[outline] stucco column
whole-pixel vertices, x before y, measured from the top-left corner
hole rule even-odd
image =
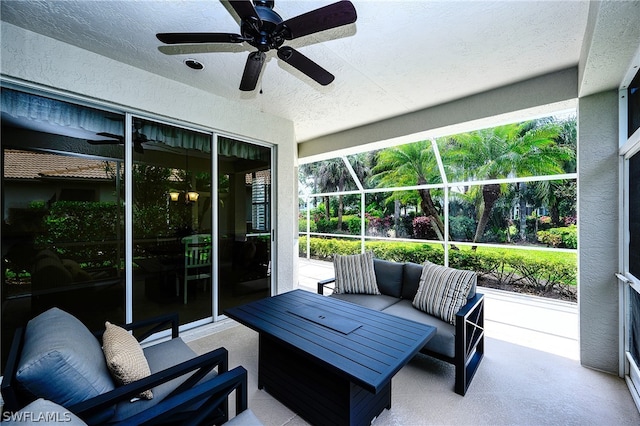
[[[619,310],[617,281],[614,275],[617,271],[618,259],[618,110],[617,91],[610,91],[580,98],[578,106],[578,164],[579,282],[580,354],[582,366],[617,374],[619,353],[618,314]]]

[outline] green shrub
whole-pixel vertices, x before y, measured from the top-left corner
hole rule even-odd
[[[451,216],[449,220],[449,232],[452,238],[457,241],[471,241],[474,237],[476,225],[475,221],[471,218],[466,216]]]
[[[346,220],[343,217],[343,221],[346,222],[346,225],[350,234],[356,235],[360,235],[361,227],[361,218],[358,216],[349,216]],[[365,228],[368,221],[366,219],[365,221]]]
[[[299,219],[299,232],[307,232],[307,222],[306,218],[304,219]],[[317,232],[317,225],[315,221],[311,220],[310,223],[310,232]]]
[[[577,229],[576,225],[571,225],[567,227],[552,228],[544,231],[538,231],[537,235],[537,239],[548,246],[557,247],[561,247],[573,249],[577,249]]]
[[[575,286],[577,273],[576,260],[574,256],[562,254],[558,257],[542,256],[538,253],[526,251],[502,250],[476,250],[461,249],[449,251],[449,266],[459,269],[472,270],[478,273],[479,277],[487,276],[501,283],[517,284],[545,292],[555,286]],[[444,264],[444,250],[440,244],[404,242],[373,241],[365,243],[365,250],[373,252],[376,258],[399,262],[423,263],[426,259],[437,264]],[[332,260],[335,254],[347,255],[361,253],[361,241],[357,239],[352,240],[331,238],[311,238],[310,249],[312,257],[325,260]],[[306,237],[300,237],[300,255],[306,255]]]

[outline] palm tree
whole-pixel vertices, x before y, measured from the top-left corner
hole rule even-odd
[[[393,187],[432,184],[442,182],[430,141],[421,141],[385,149],[379,152],[377,163],[373,170],[373,176],[377,181],[377,187]],[[423,212],[432,219],[432,223],[436,226],[435,230],[442,240],[444,233],[444,225],[432,196],[430,189],[419,189],[420,201],[420,206]]]
[[[564,173],[563,164],[571,159],[573,151],[557,144],[556,140],[562,129],[555,122],[536,126],[529,122],[523,123],[506,125],[453,136],[444,140],[441,150],[444,164],[451,167],[456,177],[462,180],[485,180]],[[501,184],[494,183],[482,185],[482,205],[480,209],[479,219],[473,242],[479,242],[483,236],[492,209],[502,192]]]
[[[317,169],[318,185],[321,192],[332,192],[336,191],[341,192],[345,190],[347,183],[352,181],[351,175],[342,158],[335,158],[329,160],[323,161]],[[359,154],[351,156],[350,163],[356,174],[361,181],[363,180],[368,171],[364,161],[365,159],[364,154]],[[343,195],[338,195],[338,230],[342,230],[342,217],[344,209]],[[325,195],[325,213],[328,221],[330,218],[330,214],[329,197]]]

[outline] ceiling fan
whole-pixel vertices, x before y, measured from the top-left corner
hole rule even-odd
[[[356,22],[357,16],[353,4],[349,1],[340,1],[285,20],[273,10],[274,0],[228,1],[241,20],[240,30],[241,34],[200,32],[188,33],[157,33],[157,39],[166,44],[231,43],[241,43],[246,42],[258,50],[249,54],[242,77],[239,89],[243,91],[251,91],[255,89],[266,58],[266,52],[275,48],[278,57],[322,85],[328,85],[334,80],[334,76],[315,62],[291,47],[282,45],[287,40],[291,40],[311,34]]]
[[[146,142],[153,142],[144,134],[140,132],[142,124],[134,120],[134,125],[135,129],[133,133],[133,137],[134,151],[143,155],[144,151],[142,144]],[[124,144],[124,138],[123,136],[106,132],[99,132],[95,134],[110,139],[96,140],[87,140],[88,144],[99,145]]]

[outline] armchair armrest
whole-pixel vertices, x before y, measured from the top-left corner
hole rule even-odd
[[[3,399],[5,411],[16,411],[22,407],[19,401],[18,395],[16,394],[18,385],[15,378],[17,367],[18,369],[19,356],[22,351],[25,327],[18,327],[15,332],[8,356],[0,386],[0,390]]]
[[[188,420],[190,424],[201,424],[214,411],[223,404],[232,391],[236,390],[236,415],[246,410],[248,405],[247,378],[247,370],[239,366],[210,380],[185,391],[181,394],[166,398],[162,402],[139,414],[126,420],[127,424],[146,425],[165,420],[167,416],[192,405],[196,402],[205,401],[200,406],[195,417]]]
[[[191,387],[217,366],[219,375],[228,371],[228,351],[224,348],[219,348],[215,350],[155,373],[147,377],[117,388],[113,390],[68,407],[71,412],[86,420],[99,412],[112,406],[121,401],[128,401],[140,392],[156,386],[191,372],[196,372],[164,399],[167,400]]]
[[[456,315],[455,330],[455,354],[456,378],[455,389],[456,393],[464,396],[469,385],[484,355],[484,295],[478,293],[464,305]]]
[[[170,325],[172,334],[171,338],[177,338],[179,335],[179,316],[177,312],[158,316],[143,320],[121,325],[120,326],[126,330],[131,331],[135,331],[139,329],[146,329],[141,335],[136,338],[140,341],[142,341],[155,333],[161,331],[168,325]],[[101,340],[104,330],[103,330],[92,333]]]
[[[335,278],[329,278],[317,282],[317,294],[323,295],[324,293],[324,287],[329,284],[335,282]]]

